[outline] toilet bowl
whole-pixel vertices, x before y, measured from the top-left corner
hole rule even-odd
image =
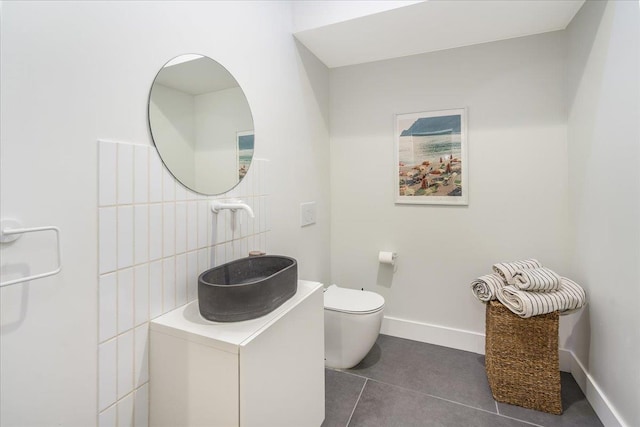
[[[332,368],[345,369],[353,367],[361,361],[372,348],[379,334],[383,317],[384,299],[381,295],[373,292],[349,289],[331,285],[324,292],[325,353],[325,365]]]

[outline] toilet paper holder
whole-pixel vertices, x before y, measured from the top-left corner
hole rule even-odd
[[[394,272],[397,270],[396,259],[397,261],[397,254],[396,252],[384,251],[380,251],[378,257],[380,264],[389,265],[393,266]]]

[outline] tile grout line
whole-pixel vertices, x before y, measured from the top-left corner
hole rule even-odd
[[[429,397],[437,399],[458,405],[485,412],[492,414],[496,414],[486,409],[476,407],[463,403],[452,400],[446,398],[423,392],[411,389],[393,384],[380,381],[373,379],[370,380],[386,385],[402,389],[403,390],[420,394]]]
[[[545,427],[542,425],[536,424],[532,422],[516,418],[504,415],[497,414],[499,415],[497,416],[504,418],[520,422],[526,424],[536,427]]]
[[[478,408],[473,406],[434,395],[414,390],[404,387],[363,376],[340,370],[334,370],[340,372],[365,379],[365,384],[370,380],[375,382],[393,387],[399,388],[403,390],[419,394],[444,401],[476,410],[500,416],[500,417],[514,420],[538,427],[544,427],[542,426],[525,420],[501,414],[498,412],[494,413],[488,410],[482,408]],[[497,401],[493,400],[496,406],[496,410],[498,410]],[[359,402],[362,390],[356,404]],[[352,412],[352,416],[355,410],[355,406]],[[351,420],[351,415],[349,421]]]
[[[345,427],[348,427],[352,419],[354,413],[359,402],[363,392],[369,379],[365,377],[365,381],[363,385],[359,395],[348,419]]]
[[[366,380],[371,378],[361,375],[357,374],[347,371],[339,369],[330,368],[326,367],[326,369],[333,370],[331,371],[342,373],[353,376],[359,378],[365,379]]]
[[[496,413],[501,417],[508,419],[516,420],[533,426],[540,427],[544,427],[544,426],[528,421],[517,418],[503,414],[500,413],[499,408],[498,401],[494,399],[494,401],[496,409]]]

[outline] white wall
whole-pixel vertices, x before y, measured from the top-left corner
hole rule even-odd
[[[597,391],[608,398],[614,416],[603,420],[606,425],[640,426],[640,336],[638,332],[640,325],[640,188],[640,86],[640,52],[639,39],[640,11],[637,2],[612,1],[608,2],[587,2],[568,28],[568,125],[570,240],[571,265],[576,277],[586,288],[591,302],[583,312],[570,343],[578,359],[590,376],[587,380],[588,397],[597,397]],[[596,409],[604,402],[591,400]]]
[[[386,297],[385,316],[477,333],[484,333],[484,306],[471,295],[470,281],[491,271],[492,263],[534,257],[561,274],[567,272],[568,208],[565,95],[565,38],[562,32],[541,35],[331,70],[331,96],[332,280],[343,286],[377,291]],[[455,108],[468,107],[469,206],[394,205],[394,114]],[[378,264],[378,250],[392,250],[398,253],[397,271],[394,275]]]
[[[194,97],[196,117],[195,123],[196,127],[195,141],[198,152],[195,163],[196,177],[196,182],[208,183],[212,182],[216,183],[215,187],[204,184],[205,188],[232,188],[238,182],[238,160],[237,131],[253,131],[253,121],[242,88],[236,87],[200,95]]]
[[[294,41],[291,35],[291,12],[289,3],[267,2],[2,2],[1,53],[1,217],[18,217],[27,226],[54,224],[61,228],[64,260],[62,275],[1,290],[2,318],[0,425],[95,425],[97,421],[97,307],[98,285],[97,246],[97,139],[102,139],[151,145],[146,116],[148,91],[155,75],[167,60],[184,52],[199,52],[223,63],[243,87],[253,111],[256,134],[256,156],[270,159],[271,233],[269,252],[292,255],[298,259],[300,277],[325,281],[329,278],[328,89],[328,70]],[[37,251],[26,241],[2,249],[2,264],[24,263],[35,272],[50,260],[51,250]],[[300,201],[318,201],[318,224],[302,229],[298,227]]]
[[[194,171],[195,159],[196,131],[195,118],[195,101],[192,95],[165,86],[160,84],[156,84],[150,98],[149,113],[154,132],[155,144],[160,147],[164,155],[163,160],[175,176],[179,176],[183,184],[191,188],[195,188],[195,175]]]

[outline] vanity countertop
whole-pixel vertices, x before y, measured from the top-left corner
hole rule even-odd
[[[299,280],[296,294],[272,312],[261,317],[249,320],[236,322],[215,322],[204,319],[200,314],[197,300],[187,304],[154,319],[150,323],[151,330],[216,348],[231,353],[238,354],[240,348],[248,343],[263,330],[298,304],[317,291],[321,291],[322,283]]]

